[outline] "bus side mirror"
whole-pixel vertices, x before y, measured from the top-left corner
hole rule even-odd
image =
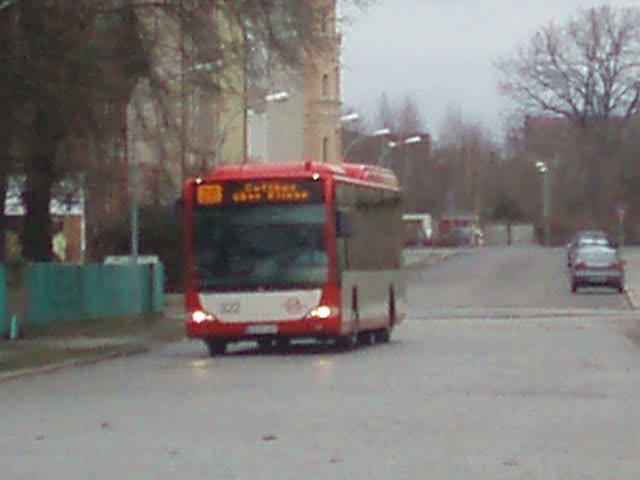
[[[351,214],[347,212],[341,211],[337,211],[336,216],[336,234],[337,238],[347,238],[351,236],[352,232],[352,223]]]

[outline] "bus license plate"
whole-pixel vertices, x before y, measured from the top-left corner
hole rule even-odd
[[[246,327],[246,334],[278,334],[278,329],[277,325],[254,325]]]

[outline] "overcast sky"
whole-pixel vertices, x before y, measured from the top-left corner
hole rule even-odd
[[[374,116],[375,106],[382,92],[386,92],[392,101],[400,101],[408,94],[418,102],[426,129],[436,136],[442,124],[447,107],[452,104],[458,105],[468,120],[479,120],[496,132],[502,128],[502,118],[509,105],[497,93],[497,77],[492,63],[495,59],[512,51],[529,37],[535,29],[553,19],[562,22],[582,7],[598,6],[604,3],[619,6],[640,5],[640,0],[610,0],[606,2],[594,0],[378,0],[364,12],[341,11],[351,19],[343,29],[343,99],[346,105],[357,110],[369,119]]]

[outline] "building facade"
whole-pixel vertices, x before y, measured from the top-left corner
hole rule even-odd
[[[286,103],[267,104],[263,109],[253,111],[248,117],[249,159],[255,161],[300,161],[307,160],[330,163],[342,163],[342,144],[340,120],[341,112],[341,36],[339,32],[335,0],[318,0],[319,10],[317,25],[319,42],[307,50],[301,67],[295,70],[271,65],[268,83],[270,90],[288,92],[290,97]]]
[[[251,161],[314,161],[340,163],[342,146],[340,125],[341,103],[340,73],[341,37],[339,33],[335,0],[318,0],[317,26],[319,42],[306,50],[301,66],[293,68],[269,64],[259,92],[249,84],[248,58],[241,48],[234,48],[230,58],[222,50],[219,64],[210,73],[219,79],[216,92],[198,88],[190,76],[207,74],[208,70],[193,60],[180,42],[181,37],[177,27],[158,18],[148,19],[149,25],[164,47],[154,53],[154,60],[168,81],[169,93],[162,104],[149,96],[151,91],[143,85],[139,85],[128,107],[127,120],[127,146],[125,154],[128,164],[144,165],[161,163],[175,190],[180,188],[185,178],[207,172],[217,164]],[[212,17],[212,27],[220,41],[238,46],[243,44],[241,29],[225,19]],[[262,101],[267,93],[288,92],[288,101],[268,103]]]

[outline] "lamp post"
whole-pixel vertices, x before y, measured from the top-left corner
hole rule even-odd
[[[357,112],[352,112],[354,113],[347,114],[340,117],[340,124],[352,122],[359,120],[360,116]]]
[[[618,221],[618,226],[619,248],[622,249],[624,248],[625,239],[624,230],[624,223],[626,210],[624,205],[621,203],[616,204],[616,214]]]
[[[226,134],[228,126],[234,122],[239,116],[245,113],[248,109],[245,104],[242,109],[237,112],[223,125],[219,129],[217,142],[214,154],[214,165],[218,164],[220,158],[221,150],[226,140]],[[290,99],[290,94],[285,91],[280,91],[272,94],[269,94],[253,103],[251,107],[255,108],[257,106],[270,103],[284,103]],[[243,163],[246,163],[247,159],[246,150],[246,136],[243,141],[244,142],[243,149]]]
[[[418,143],[423,139],[419,136],[414,136],[398,141],[391,141],[387,143],[387,147],[384,152],[380,156],[378,161],[378,165],[383,166],[387,157],[391,152],[393,150],[398,147],[413,144]]]
[[[187,121],[188,117],[187,112],[186,75],[186,58],[185,49],[186,45],[185,28],[182,22],[179,26],[180,30],[180,97],[181,109],[180,132],[180,166],[181,188],[184,183],[186,175],[187,141],[188,134],[187,127]],[[184,19],[184,0],[180,0],[180,14]]]
[[[389,135],[391,133],[389,129],[383,128],[375,131],[368,135],[357,136],[344,150],[341,158],[346,159],[348,154],[356,145],[365,140],[369,138],[373,138],[385,136]]]
[[[123,153],[128,170],[128,188],[131,202],[130,207],[130,255],[132,263],[137,264],[139,251],[139,204],[138,193],[140,189],[139,178],[139,170],[135,156],[136,145],[133,144],[134,137],[130,128],[129,121],[131,102],[129,101],[124,111],[123,139],[124,149]]]
[[[538,161],[536,164],[536,168],[541,175],[543,180],[542,185],[543,220],[544,224],[544,236],[543,241],[544,245],[548,245],[550,240],[550,224],[549,220],[550,210],[550,192],[549,169],[546,163],[542,161]]]

